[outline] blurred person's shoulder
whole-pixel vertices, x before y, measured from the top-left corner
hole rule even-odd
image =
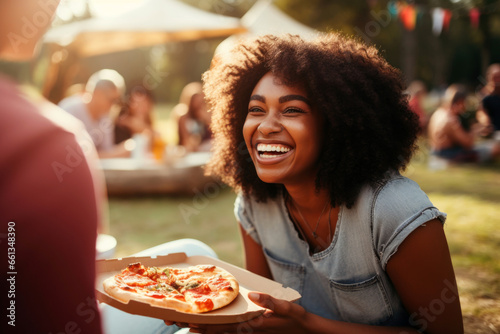
[[[73,133],[80,144],[82,144],[82,141],[92,143],[91,139],[87,132],[85,125],[82,120],[67,112],[62,108],[41,97],[39,97],[37,101],[39,108],[39,112],[45,117],[51,121],[56,125],[69,132]]]
[[[33,137],[48,132],[55,131],[56,127],[52,122],[40,114],[36,104],[26,98],[24,94],[16,83],[10,79],[0,76],[0,99],[2,102],[0,106],[0,130],[4,139],[2,141],[2,146],[11,146],[19,142],[26,141]]]
[[[20,88],[15,82],[8,78],[0,76],[0,101],[2,101],[0,108],[0,132],[3,138],[0,145],[2,148],[2,154],[5,158],[9,151],[14,152],[23,149],[23,146],[28,147],[38,144],[41,145],[48,136],[59,136],[65,140],[71,141],[77,138],[79,143],[80,141],[86,139],[86,135],[85,128],[82,122],[50,102],[39,96],[33,95]]]
[[[58,106],[65,110],[67,109],[65,108],[74,108],[75,106],[83,104],[83,96],[80,94],[75,94],[70,96],[69,96],[62,99],[58,104]]]
[[[457,122],[458,118],[455,116],[447,112],[446,109],[439,107],[433,114],[431,118],[431,122],[432,121],[441,125],[441,126],[445,126],[453,124]]]
[[[83,98],[84,97],[80,94],[76,94],[65,98],[58,103],[58,107],[74,116],[81,119],[81,118],[86,116],[87,110],[86,112],[86,107]]]

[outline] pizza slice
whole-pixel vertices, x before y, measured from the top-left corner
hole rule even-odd
[[[184,268],[144,266],[140,263],[134,263],[129,265],[119,273],[106,279],[103,283],[104,291],[113,297],[124,302],[131,300],[139,301],[162,307],[174,309],[178,311],[192,313],[202,313],[221,308],[229,304],[239,295],[239,285],[234,276],[222,268],[212,265],[198,265]]]

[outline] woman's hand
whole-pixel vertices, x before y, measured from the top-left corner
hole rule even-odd
[[[189,324],[190,331],[194,333],[204,333],[208,334],[217,333],[286,333],[306,333],[305,325],[306,323],[307,313],[304,308],[294,303],[284,300],[277,299],[266,294],[255,292],[250,292],[248,296],[254,303],[267,309],[261,316],[246,322],[231,324],[214,325],[194,324]],[[186,327],[185,324],[176,324],[180,327]],[[166,322],[169,326],[172,322]]]

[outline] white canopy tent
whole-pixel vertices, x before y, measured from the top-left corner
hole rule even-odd
[[[284,13],[272,4],[273,0],[258,0],[241,19],[242,26],[246,28],[247,32],[242,34],[232,35],[220,43],[216,50],[216,55],[222,55],[230,50],[239,40],[248,38],[253,36],[257,36],[269,34],[278,35],[289,34],[298,35],[305,39],[311,39],[321,33],[295,20]]]
[[[64,46],[83,57],[127,50],[139,47],[163,44],[170,41],[191,40],[213,37],[229,36],[236,33],[241,33],[247,30],[242,26],[239,19],[207,12],[175,0],[148,0],[136,8],[114,17],[98,17],[69,24],[54,28],[48,31],[43,42]]]

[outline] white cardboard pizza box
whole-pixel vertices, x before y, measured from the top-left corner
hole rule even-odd
[[[206,324],[236,323],[246,321],[256,317],[263,313],[265,309],[258,306],[248,299],[248,292],[257,291],[269,294],[273,297],[290,301],[296,301],[301,297],[298,292],[290,288],[285,288],[281,284],[225,262],[211,257],[203,256],[188,256],[184,253],[175,253],[167,255],[154,257],[130,257],[117,259],[101,260],[97,261],[96,295],[98,300],[118,309],[129,313],[178,322]],[[239,294],[232,303],[220,309],[200,314],[186,313],[156,306],[146,303],[132,300],[127,303],[118,300],[104,292],[102,282],[107,278],[120,272],[131,263],[140,262],[147,266],[157,266],[186,267],[201,264],[207,264],[219,266],[234,275],[240,286]]]

